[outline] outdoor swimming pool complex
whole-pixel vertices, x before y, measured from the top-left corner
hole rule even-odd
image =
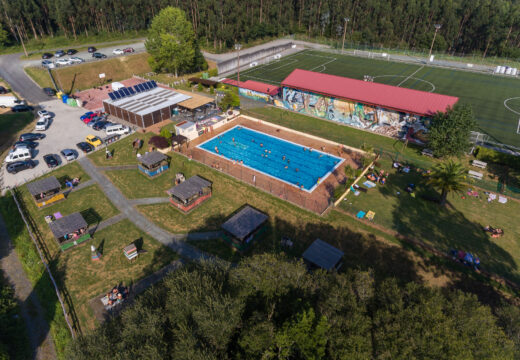
[[[310,192],[336,168],[342,163],[344,159],[313,149],[241,126],[235,126],[229,130],[199,145],[199,148],[232,161],[236,161],[238,167],[242,165],[277,179],[304,190]]]

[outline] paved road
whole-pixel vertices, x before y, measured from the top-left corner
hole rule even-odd
[[[29,102],[35,104],[49,100],[49,97],[43,93],[42,89],[33,82],[26,74],[23,69],[23,64],[20,59],[21,53],[16,54],[12,54],[0,56],[0,77],[4,79],[12,88],[16,92]]]
[[[53,341],[49,329],[49,325],[45,319],[44,315],[44,311],[30,281],[27,278],[10,240],[5,224],[0,215],[0,266],[10,284],[15,290],[15,296],[19,302],[22,316],[25,321],[32,353],[32,358],[40,360],[57,358]]]

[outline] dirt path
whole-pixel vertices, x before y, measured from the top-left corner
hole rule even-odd
[[[3,219],[0,215],[0,266],[10,284],[15,289],[15,296],[19,303],[21,308],[21,313],[26,325],[32,352],[32,358],[40,360],[49,359],[56,359],[57,356],[48,324],[44,317],[44,311],[41,305],[30,281],[26,276],[22,266],[13,247]]]

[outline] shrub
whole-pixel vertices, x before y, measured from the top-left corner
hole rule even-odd
[[[215,93],[214,88],[213,86],[210,86],[209,92],[211,93],[209,94],[214,94]]]
[[[478,146],[474,153],[475,157],[479,160],[486,162],[504,165],[517,170],[520,170],[520,157],[504,153],[491,149],[483,147]]]
[[[218,69],[216,68],[212,68],[214,69],[209,69],[208,73],[210,77],[213,77],[218,75]]]
[[[197,86],[197,90],[199,91],[203,91],[203,87],[201,83],[200,82]]]
[[[163,127],[160,132],[160,135],[166,139],[167,139],[170,144],[171,142],[171,140],[172,134],[167,127]]]
[[[346,189],[345,185],[341,185],[341,184],[334,189],[334,193],[333,194],[334,200],[338,200],[345,191]]]
[[[148,142],[149,144],[154,146],[159,149],[164,149],[169,147],[169,141],[165,138],[162,136],[153,136]]]

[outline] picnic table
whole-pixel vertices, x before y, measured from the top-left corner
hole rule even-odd
[[[472,162],[472,166],[479,167],[477,168],[485,169],[487,167],[487,163],[482,161],[477,160],[473,160]]]
[[[482,173],[471,170],[469,170],[468,173],[469,176],[476,179],[481,180],[482,180],[483,176],[483,174]]]

